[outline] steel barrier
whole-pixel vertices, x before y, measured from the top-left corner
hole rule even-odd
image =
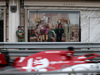
[[[26,56],[39,52],[47,50],[67,50],[68,47],[74,47],[75,49],[75,55],[81,55],[89,53],[95,53],[100,54],[100,43],[88,43],[74,42],[19,42],[13,43],[9,42],[11,43],[7,42],[0,42],[0,49],[3,50],[7,50],[8,51],[10,56]]]
[[[8,50],[10,56],[26,56],[39,52],[44,51],[46,50]],[[93,53],[100,54],[100,51],[98,50],[83,50],[85,51],[81,50],[75,50],[75,55],[74,53],[75,57],[77,55],[82,55],[90,53]]]
[[[95,53],[100,54],[100,43],[89,43],[73,42],[52,42],[54,43],[50,42],[22,42],[18,43],[20,42],[12,43],[4,42],[0,42],[0,50],[7,50],[9,53],[10,57],[11,57],[15,56],[13,57],[22,56],[26,56],[39,52],[47,50],[67,50],[68,47],[74,47],[75,49],[75,55],[80,55],[90,53]],[[93,75],[98,75],[100,74],[100,72],[99,71],[86,71],[74,72],[76,71],[70,72],[5,72],[1,71],[0,74],[1,75],[74,75],[72,74],[77,75],[77,73],[91,73]],[[99,72],[99,74],[97,74],[98,72]]]
[[[0,45],[0,49],[27,49],[25,48],[32,49],[65,49],[71,46],[71,47],[78,48],[84,48],[88,49],[91,48],[100,48],[100,43],[88,43],[74,42],[19,42],[21,43],[17,42],[15,43],[1,42]]]
[[[0,75],[100,75],[100,71],[77,71],[75,72],[76,71],[72,71],[60,72],[4,72],[6,71],[2,72],[4,71],[0,71]]]

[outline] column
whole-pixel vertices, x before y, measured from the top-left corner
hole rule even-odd
[[[11,42],[17,42],[17,38],[16,33],[17,28],[20,24],[20,10],[19,12],[20,8],[20,0],[9,0],[9,22],[8,20],[9,24],[8,26],[9,28],[9,36],[8,41]],[[10,7],[16,5],[17,7],[17,11],[15,12],[11,12],[11,11]]]

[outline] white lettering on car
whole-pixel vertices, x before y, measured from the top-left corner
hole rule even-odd
[[[33,58],[30,58],[29,60],[28,58],[27,65],[26,67],[22,67],[22,69],[26,69],[27,72],[31,72],[32,70],[39,71],[46,71],[48,70],[44,68],[47,67],[48,67],[49,63],[48,59],[46,58],[38,60],[34,60],[33,62]],[[35,66],[36,65],[38,66]]]

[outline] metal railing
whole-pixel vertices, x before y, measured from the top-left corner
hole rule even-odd
[[[100,71],[75,71],[77,72],[73,71],[59,72],[2,72],[1,70],[0,75],[99,75],[100,73]]]
[[[5,42],[1,42],[0,45],[0,49],[3,50],[7,50],[8,51],[10,56],[26,56],[39,52],[47,50],[67,50],[68,47],[74,47],[75,49],[75,55],[81,55],[89,53],[95,53],[100,54],[100,43],[88,43],[74,42],[22,42],[18,43],[20,42],[13,43]]]
[[[20,42],[13,43],[5,42],[1,42],[0,44],[0,48],[3,49],[5,48],[10,49],[27,49],[25,48],[32,49],[67,49],[65,48],[72,46],[70,47],[79,48],[87,48],[85,49],[92,48],[100,48],[100,43],[88,43],[74,42],[22,42],[18,43]]]
[[[75,55],[80,55],[90,53],[95,53],[100,54],[100,43],[89,43],[73,42],[52,42],[54,43],[50,42],[19,42],[21,43],[17,42],[15,43],[1,42],[0,45],[0,50],[6,50],[8,51],[10,56],[12,57],[12,56],[16,57],[14,56],[26,56],[39,52],[47,50],[67,50],[68,47],[74,47],[75,49]],[[61,72],[5,72],[1,71],[0,74],[1,75],[74,75],[72,74],[77,75],[77,73],[81,73],[81,75],[85,73],[85,75],[88,75],[88,73],[93,75],[97,75],[97,73],[100,74],[100,72],[98,71],[78,71],[80,72],[76,71],[78,72],[73,71]]]

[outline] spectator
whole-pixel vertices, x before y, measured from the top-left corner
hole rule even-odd
[[[18,26],[18,31],[17,29],[16,34],[18,38],[18,42],[24,42],[25,41],[24,36],[24,31],[21,26]]]

